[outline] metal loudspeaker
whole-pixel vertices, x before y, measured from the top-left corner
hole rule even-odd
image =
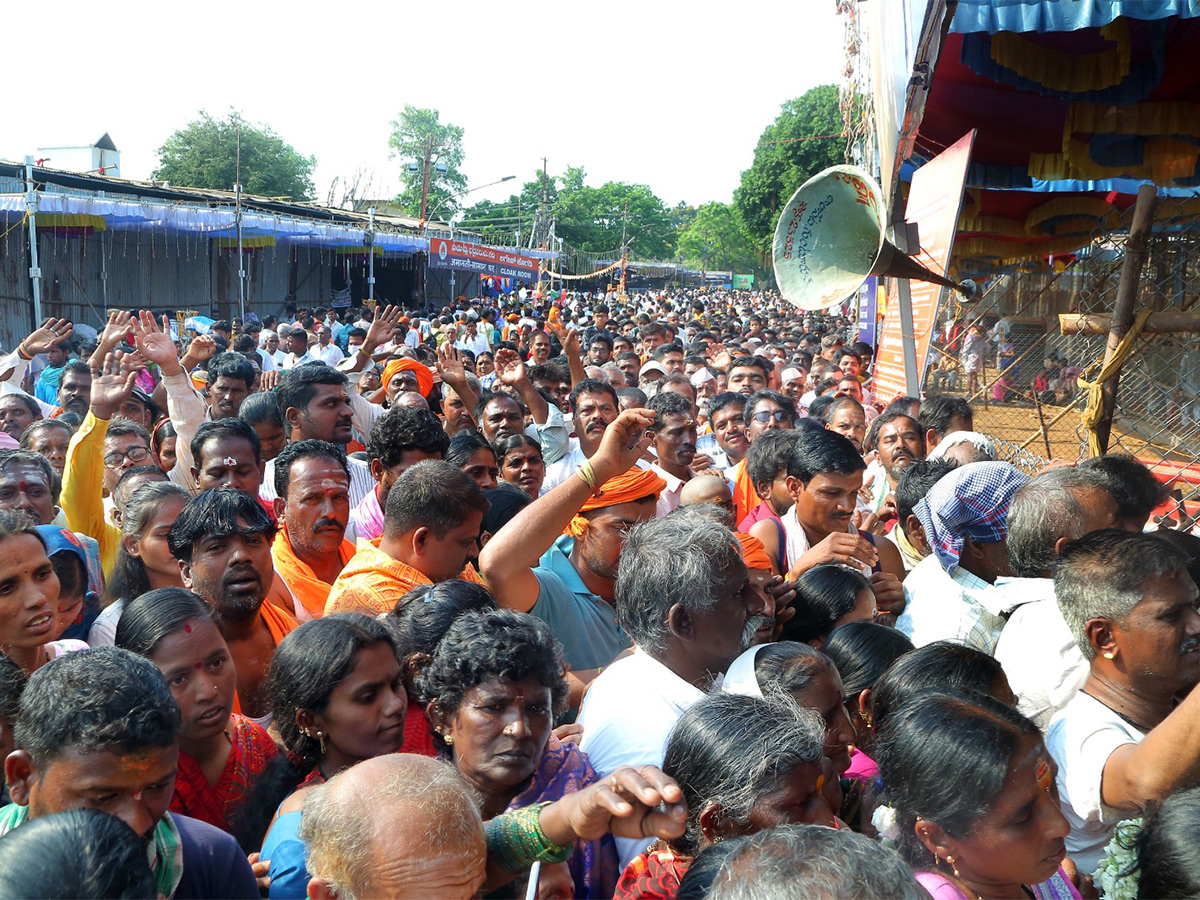
[[[878,184],[867,172],[857,167],[844,165],[827,168],[804,183],[792,196],[779,218],[773,241],[773,263],[776,280],[783,297],[803,310],[821,310],[834,306],[856,292],[869,275],[924,280],[952,288],[969,300],[975,299],[978,290],[972,281],[957,282],[930,271],[885,239],[886,216]]]

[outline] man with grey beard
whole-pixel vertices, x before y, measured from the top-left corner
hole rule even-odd
[[[602,778],[622,765],[661,765],[669,732],[685,711],[716,686],[732,661],[753,643],[757,631],[771,624],[769,599],[754,588],[739,545],[729,529],[694,509],[682,508],[665,517],[638,524],[630,530],[622,552],[615,593],[618,619],[635,644],[632,654],[603,669],[584,698],[579,720],[583,727],[582,748]],[[643,850],[646,842],[617,840],[623,865]]]

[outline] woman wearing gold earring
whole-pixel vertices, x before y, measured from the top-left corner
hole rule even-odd
[[[1064,865],[1068,824],[1060,809],[1054,786],[1054,765],[1034,724],[1012,708],[982,694],[928,694],[891,712],[877,746],[877,760],[887,806],[876,812],[876,823],[882,838],[891,843],[913,869],[920,884],[937,900],[1078,900],[1080,895],[1070,877],[1074,867]]]
[[[398,751],[403,743],[407,697],[394,643],[384,625],[361,614],[340,614],[306,622],[280,642],[273,658],[268,682],[275,722],[285,750],[273,768],[268,769],[251,799],[254,808],[266,816],[243,824],[245,845],[257,848],[256,837],[262,841],[261,859],[270,861],[271,898],[305,898],[309,877],[305,864],[305,846],[298,836],[303,806],[308,793],[338,772],[358,762]],[[275,813],[268,831],[266,819]]]

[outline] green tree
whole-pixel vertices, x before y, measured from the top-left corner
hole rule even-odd
[[[843,125],[838,105],[838,88],[827,85],[814,88],[798,98],[783,104],[779,116],[763,132],[756,147],[751,167],[741,173],[741,183],[734,193],[734,204],[758,252],[767,258],[780,210],[796,189],[811,176],[828,167],[843,162],[844,142],[840,137]]]
[[[237,151],[239,128],[241,136],[241,161],[240,180],[245,193],[310,201],[315,193],[311,175],[317,159],[312,156],[303,156],[265,125],[250,125],[233,109],[225,119],[216,119],[202,109],[198,118],[172,134],[158,151],[159,164],[152,174],[154,180],[169,182],[173,185],[229,191],[238,180]]]
[[[429,159],[429,184],[426,210],[428,219],[436,206],[438,219],[445,221],[460,208],[454,195],[467,189],[467,179],[459,170],[464,158],[463,141],[464,131],[462,127],[440,122],[438,110],[421,108],[406,104],[398,119],[391,121],[392,132],[389,138],[390,156],[406,162],[400,176],[402,190],[395,200],[415,217],[420,215],[426,155]]]
[[[753,272],[757,267],[752,241],[736,210],[730,204],[711,202],[700,207],[691,221],[679,234],[677,255],[679,259],[692,266],[712,270],[730,270],[736,272]]]
[[[549,179],[546,192],[556,226],[556,234],[575,249],[616,254],[620,251],[623,231],[633,257],[645,259],[669,259],[674,255],[679,209],[670,210],[647,186],[612,182],[597,187],[587,186],[585,169],[569,166],[563,174]],[[523,242],[528,239],[529,232],[543,198],[542,175],[538,172],[533,181],[526,182],[520,194],[515,194],[503,203],[480,201],[467,210],[460,223],[462,229],[509,238],[520,228]]]

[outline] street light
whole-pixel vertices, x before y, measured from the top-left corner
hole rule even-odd
[[[495,181],[450,194],[443,198],[434,207],[429,213],[427,218],[432,219],[434,215],[441,206],[450,199],[454,199],[484,188],[489,187],[515,179],[516,175],[507,175]],[[453,230],[453,226],[451,222],[451,230]],[[426,223],[422,222],[423,228]]]
[[[430,220],[443,203],[451,199],[463,196],[469,193],[514,179],[516,175],[508,175],[489,183],[469,188],[459,192],[448,195],[436,204],[429,214]],[[455,271],[451,265],[449,278],[450,294],[450,302],[454,304],[456,283]],[[448,223],[451,243],[454,237],[454,225],[452,216]],[[426,223],[423,219],[421,229],[425,228]]]

